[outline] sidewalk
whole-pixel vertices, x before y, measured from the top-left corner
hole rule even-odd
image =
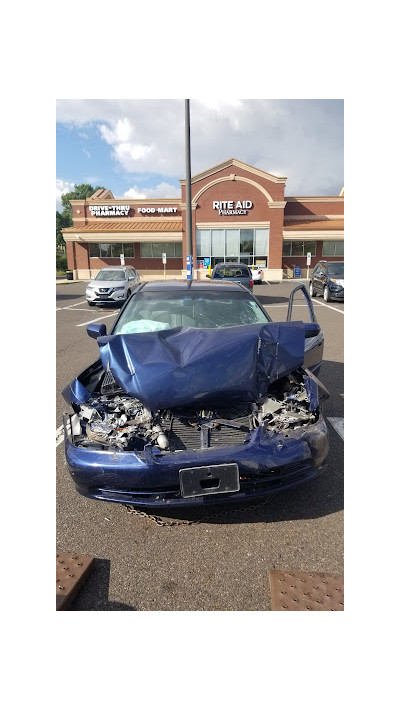
[[[78,283],[84,281],[90,281],[88,280],[76,279],[70,280],[65,277],[67,276],[56,276],[56,285],[63,284],[69,284]]]

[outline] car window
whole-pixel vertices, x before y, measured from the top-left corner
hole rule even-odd
[[[123,281],[125,278],[125,273],[121,270],[108,270],[101,270],[94,279],[100,281]]]
[[[344,278],[344,263],[339,262],[335,264],[329,264],[328,269],[328,275],[332,277],[340,278]]]
[[[221,328],[244,325],[269,322],[269,318],[260,307],[258,303],[248,294],[237,292],[232,292],[222,295],[212,291],[205,293],[192,293],[184,296],[180,293],[168,292],[164,295],[157,293],[138,293],[127,305],[116,325],[113,333],[118,334],[163,330],[183,326],[188,326],[198,328]]]
[[[246,279],[251,277],[248,267],[242,267],[238,266],[226,267],[225,266],[221,267],[217,266],[214,273],[214,277],[220,278],[224,278],[228,279],[245,277]]]

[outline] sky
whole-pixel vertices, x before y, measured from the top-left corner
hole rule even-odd
[[[62,210],[61,195],[73,189],[74,184],[89,183],[110,189],[116,198],[172,198],[180,196],[179,179],[185,179],[185,117],[184,100],[169,100],[66,99],[57,101],[57,138],[56,209]],[[343,186],[343,100],[308,99],[274,100],[262,99],[202,100],[190,100],[191,165],[192,176],[232,157],[280,177],[287,177],[285,196],[337,195]]]

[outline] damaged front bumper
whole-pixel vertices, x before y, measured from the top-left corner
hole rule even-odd
[[[156,446],[149,446],[140,452],[90,449],[75,446],[72,438],[70,415],[64,415],[65,453],[68,467],[78,492],[87,497],[117,503],[151,507],[182,507],[242,501],[261,497],[307,482],[316,476],[328,453],[328,438],[326,424],[321,414],[316,422],[290,431],[272,432],[262,425],[248,434],[244,443],[229,447],[169,452],[163,452]],[[239,475],[239,491],[201,495],[188,498],[182,496],[179,472],[188,468],[212,466],[237,463]]]

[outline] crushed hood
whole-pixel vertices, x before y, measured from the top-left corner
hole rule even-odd
[[[265,398],[270,383],[298,368],[304,360],[305,329],[302,321],[250,325],[219,329],[201,329],[189,327],[182,327],[156,332],[111,335],[97,338],[104,371],[110,371],[121,388],[128,394],[140,400],[151,410],[168,409],[179,406],[226,405],[237,402],[254,402]]]

